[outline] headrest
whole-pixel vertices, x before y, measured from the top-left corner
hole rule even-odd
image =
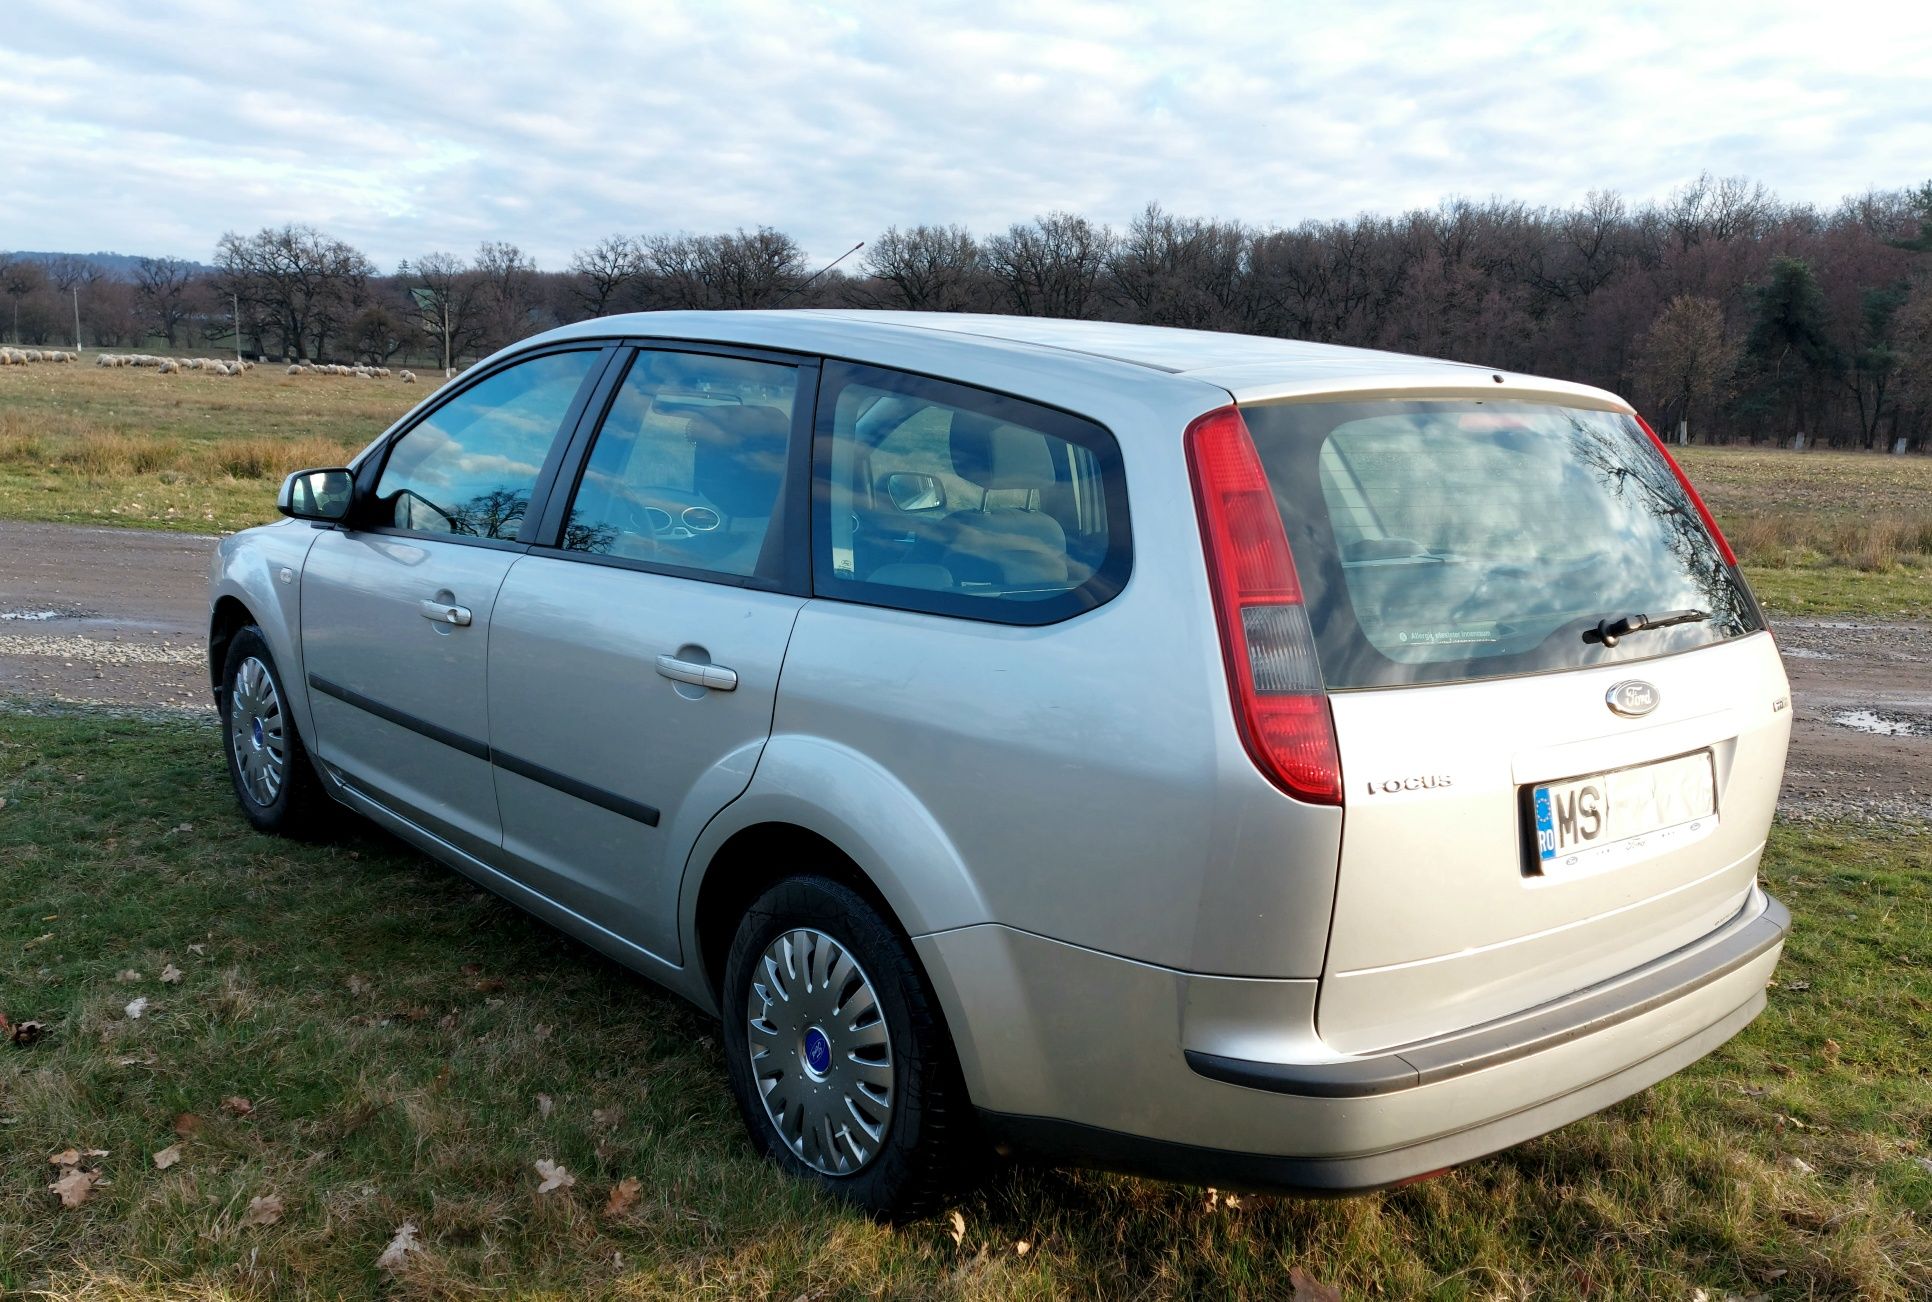
[[[728,405],[704,409],[691,415],[687,428],[695,449],[693,472],[695,489],[731,517],[767,517],[773,512],[779,484],[785,469],[790,423],[783,412],[769,406]]]
[[[1053,462],[1044,434],[971,412],[954,410],[950,431],[950,456],[955,473],[983,489],[1030,489],[1048,487],[1055,481]]]

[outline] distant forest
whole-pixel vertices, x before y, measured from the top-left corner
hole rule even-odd
[[[1932,185],[1851,197],[1829,210],[1782,202],[1758,182],[1704,176],[1660,202],[1635,206],[1608,192],[1561,210],[1502,200],[1444,202],[1433,209],[1268,227],[1177,215],[1151,205],[1122,229],[1059,211],[985,235],[954,225],[887,229],[841,266],[820,273],[789,234],[767,227],[724,234],[614,235],[574,254],[567,268],[543,271],[515,244],[486,242],[470,257],[433,251],[384,273],[357,249],[307,225],[222,235],[208,267],[175,259],[63,254],[0,254],[0,332],[19,344],[73,342],[76,308],[84,346],[164,349],[234,347],[237,306],[243,351],[264,357],[441,365],[446,347],[456,364],[554,324],[615,312],[671,308],[864,307],[1090,318],[1254,333],[1438,356],[1592,383],[1627,395],[1662,432],[1687,422],[1692,440],[1888,448],[1932,448]]]

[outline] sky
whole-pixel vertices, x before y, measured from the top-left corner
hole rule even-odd
[[[1702,172],[1761,180],[1783,199],[1829,206],[1845,196],[1932,178],[1932,10],[1922,4],[1727,3],[1268,3],[792,3],[662,0],[423,0],[407,5],[338,0],[280,17],[258,0],[7,1],[0,16],[0,248],[210,257],[222,232],[305,222],[359,247],[380,265],[504,239],[553,269],[602,236],[778,226],[823,261],[891,226],[959,222],[983,234],[1058,208],[1121,226],[1151,200],[1177,213],[1275,225],[1494,196],[1556,206],[1611,189],[1636,202],[1661,198]]]

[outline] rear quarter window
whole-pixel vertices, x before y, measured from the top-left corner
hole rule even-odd
[[[1281,510],[1309,602],[1325,679],[1331,690],[1452,681],[1578,668],[1687,650],[1759,630],[1763,620],[1742,581],[1725,562],[1670,468],[1632,418],[1624,414],[1513,402],[1375,400],[1358,402],[1261,405],[1242,409]],[[1610,648],[1583,635],[1607,617],[1698,610],[1706,619],[1638,633]]]

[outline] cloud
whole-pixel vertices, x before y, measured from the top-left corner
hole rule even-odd
[[[1833,7],[1790,3],[1533,7],[1479,0],[1452,7],[1249,4],[833,3],[434,0],[402,10],[358,0],[280,17],[242,0],[209,0],[190,24],[160,6],[96,0],[11,13],[0,57],[0,102],[9,105],[0,184],[1,239],[17,247],[162,252],[206,259],[222,231],[305,220],[357,245],[381,262],[506,238],[553,266],[605,234],[778,225],[825,259],[893,224],[957,220],[984,232],[1059,207],[1120,224],[1146,202],[1264,224],[1428,205],[1450,194],[1568,204],[1594,188],[1656,199],[1703,170],[1760,178],[1785,198],[1828,204],[1848,193],[1923,181],[1932,145],[1932,19],[1905,8],[1861,21]]]

